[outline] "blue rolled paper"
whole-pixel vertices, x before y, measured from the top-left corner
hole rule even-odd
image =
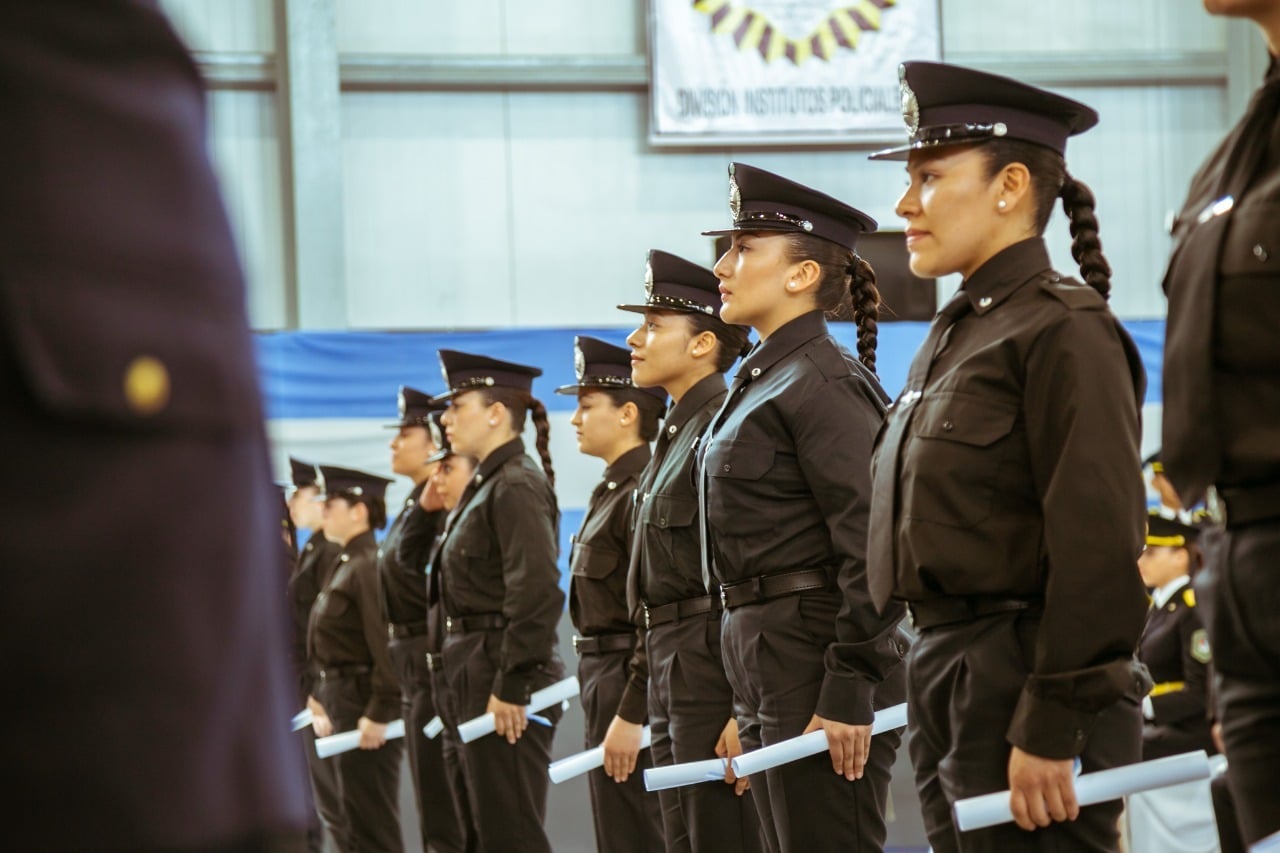
[[[562,759],[552,763],[548,769],[551,781],[557,784],[603,766],[604,753],[601,745]],[[645,749],[651,745],[651,729],[647,725],[642,728],[640,748]]]
[[[760,772],[827,751],[829,747],[825,731],[821,729],[779,742],[735,757],[732,764],[735,774],[740,777]],[[907,724],[907,705],[903,703],[876,712],[872,725],[872,735],[903,727]]]
[[[318,739],[314,742],[317,754],[320,758],[327,758],[337,754],[354,750],[359,747],[360,735],[359,730],[351,730]],[[388,740],[403,737],[405,732],[405,726],[402,718],[389,722],[384,736]]]

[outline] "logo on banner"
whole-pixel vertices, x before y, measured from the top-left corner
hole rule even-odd
[[[740,50],[755,50],[768,64],[784,57],[799,67],[812,56],[827,61],[840,49],[855,51],[863,33],[880,30],[883,13],[898,0],[865,0],[852,4],[847,0],[749,0],[745,3],[732,0],[693,0],[693,9],[710,16],[712,33],[731,36]]]

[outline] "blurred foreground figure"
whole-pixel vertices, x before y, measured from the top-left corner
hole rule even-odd
[[[295,709],[286,652],[286,612],[280,591],[281,543],[237,255],[206,152],[204,102],[197,70],[155,3],[120,0],[13,0],[0,5],[0,110],[7,128],[0,146],[0,442],[8,450],[0,508],[9,582],[0,610],[0,677],[7,686],[0,744],[0,784],[6,792],[4,835],[8,850],[300,850],[307,818],[303,765],[287,723]]]

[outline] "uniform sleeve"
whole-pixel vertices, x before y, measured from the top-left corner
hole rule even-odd
[[[647,715],[647,693],[649,678],[649,668],[647,656],[647,630],[644,625],[640,587],[641,552],[643,547],[643,538],[632,533],[630,552],[631,556],[627,579],[627,604],[630,618],[636,626],[637,639],[634,651],[628,663],[628,678],[623,699],[617,715],[630,723],[641,722]],[[640,525],[639,503],[633,500],[631,510],[627,515],[630,531],[638,530]],[[634,707],[629,703],[638,701],[626,699],[626,695],[637,696],[644,700],[643,707]],[[638,711],[644,712],[637,716]]]
[[[644,647],[644,628],[636,622],[634,610],[628,605],[628,616],[635,626],[636,642],[634,650],[627,663],[627,680],[620,699],[616,715],[628,723],[642,724],[647,716],[647,683],[648,679],[647,656]],[[630,556],[633,552],[634,539],[632,519],[634,499],[634,488],[619,502],[611,520],[612,532],[623,553]],[[628,560],[626,568],[629,574],[632,561]],[[627,589],[630,581],[628,576]]]
[[[495,482],[492,509],[495,539],[501,555],[504,586],[502,612],[506,621],[492,694],[502,701],[517,704],[528,704],[534,672],[546,663],[557,641],[557,626],[564,607],[564,595],[559,586],[559,570],[557,564],[556,510],[547,489],[518,474],[514,479]]]
[[[429,512],[416,504],[406,518],[402,528],[401,537],[397,547],[397,561],[400,566],[415,568],[423,571],[425,584],[425,571],[435,537],[439,530],[444,512]]]
[[[1156,724],[1161,726],[1191,721],[1198,723],[1207,718],[1208,675],[1209,651],[1206,633],[1196,608],[1192,606],[1182,606],[1179,613],[1178,628],[1178,638],[1180,643],[1183,687],[1151,697]]]
[[[1010,743],[1035,756],[1061,760],[1081,754],[1099,712],[1128,694],[1136,700],[1146,692],[1146,679],[1132,658],[1145,621],[1147,602],[1136,565],[1144,540],[1145,494],[1140,475],[1140,424],[1135,389],[1117,327],[1109,313],[1097,310],[1072,310],[1034,341],[1026,360],[1024,411],[1034,485],[1040,498],[1043,521],[1042,553],[1046,574],[1044,606],[1031,669],[1006,736]]]
[[[374,664],[371,681],[372,691],[363,715],[376,722],[385,724],[402,716],[400,684],[389,660],[387,624],[383,620],[379,602],[380,592],[376,561],[366,558],[358,568],[357,581],[360,599],[360,609],[363,632]]]
[[[874,690],[900,664],[906,647],[896,628],[904,615],[903,605],[894,602],[878,615],[870,596],[867,580],[866,548],[871,494],[870,462],[872,447],[882,417],[866,395],[865,381],[853,375],[830,381],[796,411],[792,423],[795,451],[802,471],[828,527],[837,561],[837,582],[842,598],[835,629],[836,639],[825,651],[824,664],[826,672],[815,712],[823,718],[848,724],[867,725],[873,721]]]

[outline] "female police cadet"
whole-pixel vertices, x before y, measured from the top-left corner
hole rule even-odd
[[[388,634],[388,653],[400,683],[410,768],[417,802],[419,827],[424,850],[461,851],[464,841],[445,774],[440,738],[426,738],[422,729],[436,714],[426,657],[427,637],[427,591],[423,572],[445,514],[441,505],[422,501],[437,464],[430,459],[439,450],[440,429],[436,421],[445,406],[419,390],[402,385],[398,397],[399,421],[388,428],[397,430],[390,443],[392,471],[411,478],[414,485],[378,549],[377,556],[384,619]]]
[[[384,493],[390,480],[357,470],[332,466],[319,466],[325,496],[324,535],[343,546],[336,569],[314,603],[309,620],[308,645],[319,675],[308,705],[313,712],[313,729],[319,738],[350,729],[360,731],[359,749],[333,756],[342,795],[343,821],[348,849],[362,851],[402,851],[398,801],[402,742],[384,738],[387,724],[400,717],[400,689],[387,654],[387,634],[379,600],[375,531],[386,524]]]
[[[647,691],[654,765],[664,765],[740,754],[732,691],[725,676],[720,647],[720,600],[709,594],[700,569],[701,532],[697,522],[697,497],[692,476],[695,445],[726,394],[724,374],[747,346],[748,330],[719,320],[718,281],[709,270],[656,249],[647,255],[644,304],[620,305],[620,309],[644,314],[643,324],[628,337],[634,385],[663,388],[673,401],[637,490],[634,549],[628,576],[628,606],[646,628],[632,677],[637,689]],[[743,796],[747,783],[728,772],[725,785],[703,784],[660,792],[665,840],[669,851],[759,850],[759,824],[751,798]],[[614,725],[604,740],[606,768],[616,779],[631,766],[639,746],[639,729]]]
[[[905,677],[901,661],[908,639],[897,628],[905,613],[900,605],[879,616],[870,602],[865,580],[866,525],[870,498],[869,465],[872,443],[888,400],[874,374],[878,296],[870,266],[853,252],[859,234],[876,226],[869,217],[831,197],[759,169],[735,163],[729,167],[732,228],[707,233],[732,235],[732,245],[716,264],[724,320],[752,325],[761,341],[740,366],[726,400],[709,427],[701,453],[710,574],[721,588],[725,664],[735,695],[765,745],[821,728],[827,732],[830,753],[793,762],[752,780],[753,795],[781,850],[831,849],[880,850],[887,836],[884,815],[891,769],[900,737],[895,731],[870,738],[874,709],[903,702]],[[861,362],[843,349],[830,334],[823,314],[851,307],[857,322]]]
[[[911,144],[872,156],[908,159],[909,184],[896,209],[905,219],[911,270],[922,277],[961,273],[964,285],[935,320],[876,444],[868,577],[877,605],[908,601],[919,636],[909,657],[910,747],[927,830],[934,850],[1114,849],[1119,803],[1077,809],[1072,781],[1075,757],[1086,771],[1139,760],[1141,720],[1138,703],[1149,681],[1132,658],[1146,613],[1146,597],[1133,566],[1142,546],[1145,501],[1139,471],[1139,412],[1145,381],[1135,347],[1105,304],[1110,287],[1090,191],[1064,171],[1065,140],[1097,123],[1097,114],[1083,104],[998,76],[936,63],[914,62],[902,66],[903,103]],[[1016,823],[959,835],[952,823],[951,803],[962,798],[1009,788]],[[1056,199],[1063,199],[1086,287],[1052,271],[1042,235]]]
[[[579,451],[606,461],[604,477],[591,494],[580,530],[575,534],[570,559],[569,611],[575,628],[574,647],[579,657],[578,677],[581,687],[587,749],[601,744],[610,729],[640,729],[646,718],[646,694],[630,677],[636,666],[637,630],[627,605],[627,571],[631,553],[633,500],[638,477],[650,459],[649,442],[656,437],[666,396],[661,390],[641,390],[632,383],[629,351],[595,338],[579,336],[574,340],[576,383],[555,389],[558,394],[577,394],[578,404],[571,421],[577,432]],[[593,770],[588,778],[598,851],[660,851],[664,848],[659,798],[647,795],[635,756],[624,766]],[[638,764],[650,766],[647,754]]]
[[[445,349],[439,355],[448,391],[439,398],[450,402],[441,420],[454,452],[476,456],[479,466],[448,521],[432,561],[432,572],[440,590],[440,617],[443,621],[443,678],[437,678],[437,703],[443,720],[449,727],[488,712],[495,715],[496,733],[461,747],[460,756],[470,820],[482,851],[550,850],[543,826],[549,780],[546,774],[555,726],[529,725],[525,710],[531,693],[561,679],[564,668],[556,652],[556,627],[564,605],[556,562],[559,513],[553,491],[545,407],[529,393],[539,369]],[[527,411],[533,414],[543,471],[526,456],[520,435]],[[561,713],[558,708],[543,713],[554,722]]]

